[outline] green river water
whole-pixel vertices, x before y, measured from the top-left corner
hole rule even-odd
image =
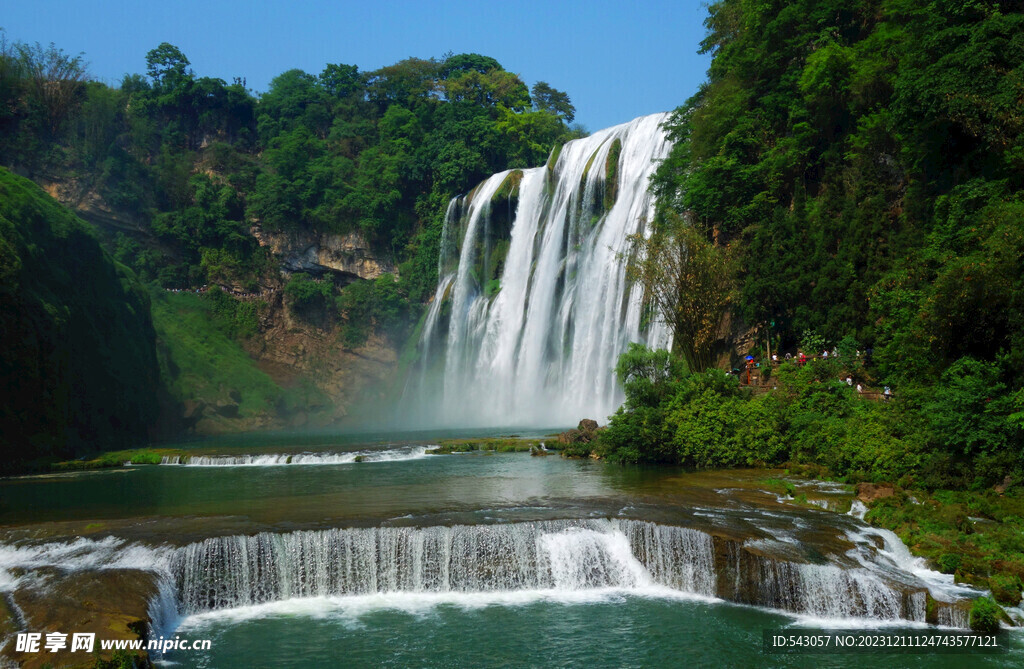
[[[339,528],[429,528],[441,526],[520,526],[524,523],[624,519],[649,521],[765,542],[777,551],[796,551],[809,561],[833,553],[861,524],[849,515],[787,504],[764,481],[781,473],[746,471],[693,474],[671,469],[625,468],[598,462],[513,454],[423,455],[430,438],[400,443],[385,438],[305,439],[274,437],[245,442],[220,441],[188,445],[196,455],[234,458],[223,466],[159,465],[0,480],[0,522],[4,548],[68,542],[80,536],[99,543],[112,537],[159,551],[209,538]],[[1009,655],[779,655],[762,652],[762,630],[805,631],[833,625],[860,633],[878,622],[869,620],[827,621],[734,604],[664,588],[600,587],[578,589],[527,587],[484,592],[385,591],[346,596],[293,597],[178,616],[162,634],[212,641],[209,651],[173,651],[154,658],[171,667],[484,667],[669,667],[682,666],[853,667],[868,662],[900,667],[1024,666],[1023,637],[1011,633]],[[805,491],[822,506],[849,508],[849,493],[834,486],[806,486]],[[238,464],[306,454],[314,464]],[[922,623],[889,623],[886,632],[928,630]],[[17,569],[17,551],[0,552],[0,567]],[[324,463],[354,453],[365,454],[363,462]]]

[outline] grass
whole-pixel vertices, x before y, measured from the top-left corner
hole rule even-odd
[[[760,480],[760,483],[773,492],[786,495],[790,497],[796,497],[796,490],[794,485],[790,482],[775,478],[766,478]]]
[[[438,455],[481,451],[500,452],[528,452],[533,448],[539,447],[541,441],[536,439],[524,439],[513,437],[506,438],[484,439],[464,439],[444,441],[440,442],[437,448],[427,450],[427,454]]]
[[[218,327],[210,301],[192,293],[169,293],[165,291],[154,291],[152,302],[153,319],[163,353],[161,364],[162,371],[173,394],[178,400],[201,400],[211,404],[229,399],[231,391],[236,391],[241,398],[239,402],[239,416],[246,417],[271,409],[282,396],[283,391],[228,334]]]
[[[141,448],[106,452],[90,459],[83,459],[59,462],[53,464],[52,469],[58,471],[72,471],[120,467],[129,461],[132,465],[155,464],[160,464],[163,458],[183,455],[184,451],[173,449],[160,449]]]

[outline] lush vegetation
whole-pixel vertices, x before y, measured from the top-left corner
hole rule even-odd
[[[817,0],[792,3],[725,0],[710,5],[704,51],[714,55],[706,85],[675,113],[669,127],[677,143],[654,181],[661,202],[655,231],[673,243],[683,226],[702,236],[691,258],[675,254],[684,268],[659,284],[708,276],[707,246],[734,262],[732,282],[721,281],[720,300],[733,295],[728,321],[733,332],[749,329],[776,351],[847,349],[841,360],[779,369],[776,391],[752,397],[720,372],[684,375],[664,364],[633,369],[628,355],[619,374],[626,383],[627,405],[614,417],[603,440],[611,457],[632,461],[669,461],[704,467],[791,460],[819,462],[841,477],[902,480],[929,488],[985,487],[1024,474],[1024,225],[1024,121],[1019,109],[1020,79],[1024,72],[1024,14],[1016,4],[979,2],[935,4],[878,0],[850,4]],[[690,371],[702,371],[700,338],[715,327],[712,309],[652,300],[682,339]],[[893,387],[898,399],[890,403],[864,402],[843,382],[848,373],[867,385]],[[850,366],[857,349],[868,353],[866,366]],[[660,281],[640,274],[653,299]]]
[[[0,468],[16,469],[37,458],[73,457],[105,448],[123,447],[145,439],[158,418],[159,373],[148,296],[130,270],[116,263],[102,249],[89,228],[31,182],[0,168],[0,328],[4,343],[0,350],[0,385],[6,390],[0,409]]]
[[[517,75],[504,70],[495,59],[475,54],[449,54],[439,59],[411,58],[369,73],[347,64],[327,64],[319,75],[291,69],[274,78],[265,94],[253,95],[240,77],[232,82],[196,75],[181,50],[165,42],[146,54],[146,75],[127,75],[117,88],[90,81],[81,60],[52,47],[45,49],[2,40],[0,50],[0,162],[32,177],[56,175],[100,196],[115,213],[132,221],[139,230],[117,230],[109,240],[119,259],[136,270],[143,279],[174,289],[214,283],[249,290],[276,277],[277,270],[249,232],[253,224],[270,231],[358,232],[400,268],[399,293],[414,303],[426,298],[436,281],[436,259],[444,208],[449,199],[498,170],[542,164],[553,146],[581,132],[568,126],[575,114],[567,94],[539,81],[531,93]]]
[[[259,369],[232,334],[240,329],[244,331],[255,326],[243,314],[218,312],[218,297],[185,292],[175,293],[156,290],[152,292],[152,309],[154,325],[159,339],[159,349],[163,378],[174,399],[180,402],[190,401],[212,406],[221,405],[242,418],[273,410],[283,391],[266,373]],[[251,303],[240,303],[225,297],[227,305],[255,306]]]
[[[917,554],[927,557],[937,570],[956,575],[958,580],[989,588],[995,600],[1004,605],[1017,606],[1021,600],[1021,587],[1024,582],[1024,491],[1017,486],[1000,494],[991,490],[975,491],[937,491],[931,494],[918,490],[911,492],[899,491],[893,496],[876,501],[866,517],[870,522],[893,530]]]
[[[52,206],[37,217],[18,210],[3,238],[4,374],[18,399],[3,408],[4,433],[19,435],[3,447],[53,457],[130,444],[157,422],[157,400],[162,400],[171,429],[189,426],[189,414],[248,419],[318,408],[327,400],[306,378],[283,388],[257,367],[242,345],[258,333],[279,289],[292,316],[337,334],[341,346],[359,348],[375,332],[387,334],[397,347],[403,343],[436,282],[438,248],[446,203],[495,171],[541,164],[554,147],[583,131],[571,126],[575,111],[567,94],[541,81],[531,90],[492,58],[471,53],[407,60],[367,73],[347,64],[327,64],[318,75],[290,69],[274,79],[265,93],[254,94],[240,77],[230,83],[194,73],[185,54],[171,44],[161,44],[146,54],[146,70],[111,86],[90,79],[83,60],[58,48],[12,42],[0,29],[0,163],[77,203],[118,265],[122,284],[109,290],[97,274],[78,281],[77,268],[99,260],[100,250],[65,231],[68,214]],[[374,257],[399,270],[370,282],[331,272],[282,276],[279,261],[257,241],[257,233],[353,235]],[[61,249],[33,238],[26,225],[41,226],[44,218],[69,245]],[[90,311],[75,289],[94,295],[101,308]],[[146,295],[131,281],[131,272],[154,288]],[[75,341],[81,318],[89,320],[82,342]],[[21,206],[14,192],[3,205]],[[69,253],[79,255],[68,267],[61,265]],[[156,330],[149,324],[150,298]]]

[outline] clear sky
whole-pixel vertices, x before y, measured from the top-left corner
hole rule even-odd
[[[297,0],[290,2],[203,0],[0,0],[0,23],[10,41],[53,43],[70,54],[83,53],[94,78],[116,85],[125,73],[145,73],[145,53],[165,41],[177,45],[188,58],[196,75],[219,77],[227,81],[243,76],[253,91],[264,92],[274,76],[294,67],[318,74],[326,63],[348,63],[370,71],[408,57],[440,57],[447,52],[484,54],[496,58],[506,69],[519,74],[529,86],[541,79],[569,94],[577,110],[577,120],[592,131],[650,113],[673,109],[694,93],[704,77],[710,58],[696,54],[704,29],[705,3],[695,0],[606,1],[514,0],[399,1]]]

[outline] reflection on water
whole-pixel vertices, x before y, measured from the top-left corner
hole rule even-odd
[[[552,505],[553,501],[566,500],[572,503],[621,497],[622,491],[636,485],[622,469],[588,461],[569,461],[556,457],[533,457],[523,454],[489,454],[474,453],[391,462],[366,462],[295,467],[197,467],[162,465],[68,475],[10,479],[0,482],[0,523],[19,524],[59,520],[112,519],[142,516],[244,515],[258,522],[330,522],[347,520],[383,520],[411,513],[463,512],[494,507]]]

